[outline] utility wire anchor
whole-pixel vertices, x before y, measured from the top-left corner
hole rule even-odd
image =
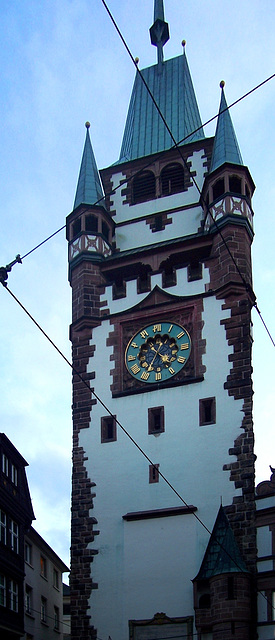
[[[18,263],[22,264],[22,260],[20,256],[20,254],[18,254],[13,261],[4,267],[0,267],[0,282],[3,286],[7,286],[8,274],[10,272],[11,272],[13,266],[17,263]]]

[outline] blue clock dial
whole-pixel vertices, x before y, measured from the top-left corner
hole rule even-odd
[[[185,365],[191,353],[191,339],[189,334],[185,328],[178,324],[165,321],[149,325],[137,332],[129,342],[125,352],[125,364],[128,371],[132,376],[142,382],[150,383],[162,382],[169,379],[178,373]]]

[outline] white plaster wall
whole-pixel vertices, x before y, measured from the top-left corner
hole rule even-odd
[[[152,521],[125,522],[121,517],[128,512],[162,508],[182,505],[180,501],[162,479],[157,484],[149,484],[148,462],[119,428],[117,442],[100,443],[100,418],[107,413],[98,403],[92,408],[90,429],[80,432],[80,444],[88,455],[87,467],[89,476],[96,484],[94,506],[91,515],[97,517],[100,533],[93,546],[100,550],[92,565],[93,580],[98,583],[98,590],[93,591],[90,599],[92,622],[98,630],[98,636],[104,640],[110,635],[113,640],[126,640],[128,636],[128,619],[150,617],[162,609],[169,616],[193,615],[191,581],[198,572],[209,537],[208,533],[192,515],[159,519]],[[206,353],[203,359],[206,369],[204,381],[172,389],[163,389],[115,399],[111,397],[110,386],[112,380],[110,375],[112,347],[105,347],[111,325],[109,320],[94,330],[93,342],[96,346],[95,354],[89,364],[89,369],[97,372],[93,383],[96,392],[134,438],[155,464],[160,464],[160,469],[188,504],[194,504],[198,509],[197,514],[211,532],[221,501],[226,505],[231,503],[233,496],[240,494],[229,480],[229,472],[223,471],[223,465],[235,460],[227,452],[240,432],[242,401],[236,401],[224,391],[223,384],[230,370],[228,355],[233,349],[227,345],[225,330],[219,321],[229,313],[222,310],[222,302],[213,297],[204,299],[204,322],[203,336],[206,340]],[[199,427],[199,398],[216,396],[217,421],[215,425]],[[148,407],[165,406],[165,432],[156,436],[148,434]],[[127,305],[136,303],[138,296],[132,291]],[[151,595],[155,572],[156,578],[155,590]]]

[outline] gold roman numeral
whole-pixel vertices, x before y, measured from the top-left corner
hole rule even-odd
[[[129,362],[135,360],[136,358],[136,357],[132,355],[128,355],[128,360]]]
[[[148,379],[150,374],[149,373],[149,372],[144,371],[141,376],[141,379],[146,380]]]
[[[184,343],[182,344],[181,345],[181,350],[187,350],[189,348],[189,344],[188,343]]]
[[[183,331],[182,331],[177,335],[177,339],[180,339],[184,334],[185,336],[185,332]]]
[[[170,333],[174,325],[172,324],[171,324],[168,330],[168,333]]]
[[[158,381],[162,379],[162,375],[161,372],[157,372],[155,375],[155,380]]]
[[[186,358],[182,356],[179,356],[177,359],[178,362],[182,364],[186,361]]]
[[[138,345],[134,342],[132,342],[131,345],[133,348],[138,348]]]
[[[140,336],[144,339],[148,336],[149,336],[148,332],[145,330],[147,329],[143,330],[140,332]]]
[[[135,376],[140,370],[140,366],[139,368],[137,364],[134,364],[131,368],[131,370],[134,374]]]
[[[153,330],[154,334],[156,332],[161,332],[162,328],[162,325],[161,324],[157,324],[153,326]]]
[[[169,367],[169,371],[172,375],[175,374],[175,370],[171,367]]]

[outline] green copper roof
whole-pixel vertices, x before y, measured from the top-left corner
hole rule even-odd
[[[210,172],[211,172],[226,162],[241,165],[243,165],[243,163],[239,147],[229,111],[227,108],[227,104],[224,93],[224,83],[221,81],[221,90],[222,88],[219,113],[216,130],[212,156]]]
[[[93,205],[103,198],[103,194],[98,171],[91,143],[89,132],[90,125],[87,121],[86,126],[87,130],[81,165],[74,203],[74,209],[81,204]],[[100,203],[101,206],[105,206],[104,199]]]
[[[190,134],[185,143],[204,138],[204,134],[191,77],[185,53],[182,55],[142,70],[142,74],[148,85],[175,139],[179,142]],[[171,148],[174,144],[137,70],[130,102],[120,154],[119,163],[135,159]],[[192,133],[196,128],[201,128],[196,133]]]
[[[196,578],[201,580],[225,573],[247,572],[245,564],[243,560],[231,527],[224,511],[223,507],[220,507],[216,521],[204,556],[200,570]]]

